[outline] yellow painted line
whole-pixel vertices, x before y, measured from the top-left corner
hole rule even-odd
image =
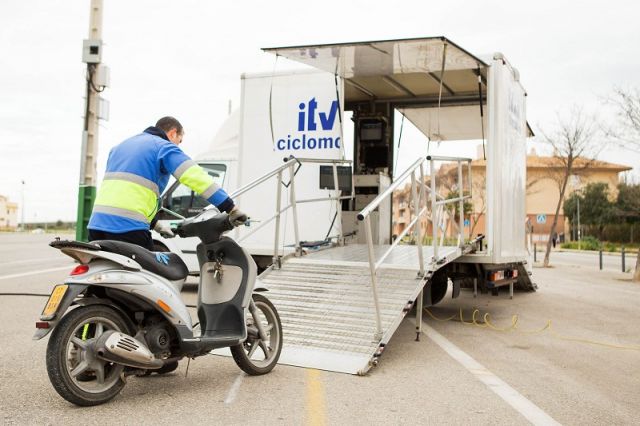
[[[325,417],[325,409],[324,386],[322,379],[322,373],[320,370],[310,369],[307,372],[306,409],[307,415],[306,424],[314,426],[323,426],[326,424]]]

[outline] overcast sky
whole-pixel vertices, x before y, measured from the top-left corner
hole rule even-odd
[[[576,103],[595,110],[600,104],[598,97],[610,93],[613,86],[640,86],[640,5],[633,1],[485,1],[481,2],[445,1],[326,1],[218,2],[161,0],[124,2],[104,0],[103,62],[111,68],[111,86],[103,94],[111,103],[110,121],[101,123],[99,168],[102,173],[109,148],[154,123],[159,116],[171,114],[179,118],[187,129],[183,149],[193,156],[206,149],[218,127],[226,119],[229,100],[238,107],[241,72],[273,71],[274,57],[259,50],[263,47],[444,35],[475,55],[501,51],[518,70],[528,94],[528,120],[535,128],[552,122],[556,112]],[[0,193],[20,203],[20,181],[25,180],[26,221],[75,219],[82,125],[85,65],[81,61],[82,39],[87,38],[89,0],[61,1],[4,0],[0,12]],[[407,125],[402,142],[407,149],[399,166],[424,150],[424,139]],[[609,148],[599,158],[638,167],[639,156]],[[453,146],[443,143],[438,153],[475,155],[472,144]],[[280,59],[278,69],[291,67]]]

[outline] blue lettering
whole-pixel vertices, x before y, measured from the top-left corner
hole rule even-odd
[[[298,115],[298,131],[304,131],[305,121],[305,114],[304,110],[305,108],[305,104],[300,102],[299,107],[300,111],[301,110]]]
[[[301,149],[300,148],[300,139],[296,138],[297,139],[293,139],[291,143],[291,147],[295,150]],[[296,144],[297,141],[297,146]]]
[[[283,139],[281,139],[277,141],[277,146],[278,150],[284,150],[285,148],[285,140]]]
[[[310,149],[315,149],[317,144],[317,143],[315,138],[309,138],[307,142],[307,147]]]
[[[335,146],[336,148],[340,148],[340,137],[337,137],[335,140]]]
[[[334,124],[338,109],[338,101],[333,101],[330,110],[328,119],[326,113],[322,112],[319,113],[321,124],[323,130],[333,130]]]
[[[329,137],[324,137],[326,138],[318,138],[318,148],[320,149],[333,148],[333,138]]]
[[[309,101],[308,106],[308,125],[307,127],[309,131],[314,131],[318,128],[317,127],[315,120],[315,111],[318,105],[314,97]]]

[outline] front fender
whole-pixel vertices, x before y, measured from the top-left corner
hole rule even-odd
[[[84,292],[90,285],[78,284],[68,284],[68,289],[62,300],[58,309],[53,317],[40,316],[40,320],[49,322],[50,326],[46,329],[37,329],[32,339],[35,340],[39,340],[46,336],[57,324],[76,298],[78,296]]]
[[[266,288],[262,281],[258,278],[256,278],[255,281],[253,292],[264,292],[269,291],[268,288]]]

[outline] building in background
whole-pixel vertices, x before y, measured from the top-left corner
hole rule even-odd
[[[534,150],[527,158],[526,213],[533,227],[533,241],[547,241],[559,197],[559,186],[557,181],[563,170],[563,162],[557,157],[537,156]],[[577,158],[575,168],[578,172],[577,179],[571,179],[567,188],[566,199],[574,192],[583,188],[590,183],[603,182],[608,185],[610,197],[617,197],[617,186],[620,181],[620,173],[633,169],[628,166],[601,161]],[[471,162],[472,178],[472,199],[470,204],[465,207],[465,216],[471,216],[465,227],[465,235],[485,234],[486,193],[485,189],[486,175],[486,160],[478,159]],[[399,235],[412,220],[411,203],[411,186],[407,185],[394,193],[393,206],[393,235]],[[444,163],[438,171],[436,180],[440,193],[457,192],[457,165]],[[557,233],[569,236],[569,225],[560,208]],[[457,220],[449,220],[447,234],[452,236],[457,234]],[[423,235],[430,235],[431,229],[429,221],[423,218]],[[467,182],[466,168],[463,168],[463,180]],[[426,184],[430,185],[430,178],[425,176]],[[583,168],[588,161],[589,167]],[[526,222],[523,217],[523,227]]]
[[[8,197],[0,195],[0,230],[9,230],[13,231],[18,227],[17,216],[18,205],[15,203],[9,201]]]

